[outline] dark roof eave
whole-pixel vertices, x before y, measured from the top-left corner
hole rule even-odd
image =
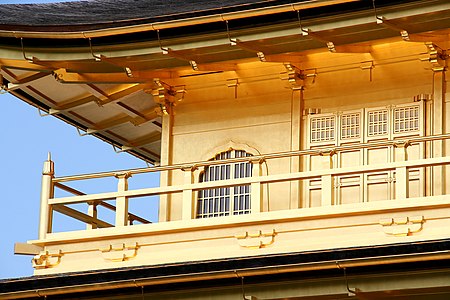
[[[352,270],[352,274],[372,272],[393,272],[411,269],[418,270],[437,268],[450,268],[450,259],[443,254],[448,254],[450,250],[450,239],[438,240],[363,247],[332,249],[317,251],[235,258],[231,258],[224,260],[217,260],[164,265],[135,267],[43,276],[36,276],[14,279],[0,280],[0,298],[9,294],[16,296],[21,293],[29,296],[38,290],[41,296],[48,294],[62,294],[133,287],[137,284],[158,286],[179,281],[188,283],[184,288],[192,288],[196,281],[202,280],[201,284],[214,284],[214,275],[221,274],[228,272],[229,276],[218,276],[217,280],[226,278],[236,280],[236,271],[245,276],[247,282],[254,280],[258,282],[265,280],[273,281],[291,277],[295,274],[300,277],[311,276],[342,276],[339,266],[345,267]],[[320,268],[316,267],[321,263],[327,263],[328,267]],[[168,282],[163,282],[160,278],[166,278]],[[208,274],[207,281],[202,275]],[[253,272],[253,275],[249,275],[247,271]],[[158,283],[151,283],[154,279]]]
[[[136,17],[132,9],[122,9],[128,13],[124,15],[113,13],[105,16],[105,12],[89,15],[89,11],[85,11],[83,17],[67,16],[71,14],[58,14],[51,11],[39,17],[38,12],[30,13],[33,5],[16,16],[8,16],[8,7],[0,4],[0,36],[13,37],[62,38],[78,38],[107,36],[126,33],[134,33],[157,29],[174,28],[183,26],[204,24],[249,18],[263,17],[257,21],[264,21],[264,16],[278,14],[280,18],[287,14],[290,19],[296,17],[296,10],[301,10],[303,19],[313,18],[319,15],[335,15],[345,12],[372,9],[372,1],[342,0],[307,1],[298,1],[294,2],[286,0],[251,1],[247,0],[230,0],[228,6],[221,8],[221,1],[210,0],[213,6],[216,1],[216,7],[207,9],[165,12],[161,11],[156,11],[152,14]],[[418,0],[407,1],[401,0],[380,0],[376,2],[379,7],[395,5],[401,3],[422,1]],[[193,4],[188,1],[183,1],[186,10]],[[147,0],[150,2],[159,0]],[[116,16],[109,19],[108,16]],[[100,0],[100,2],[109,0]]]

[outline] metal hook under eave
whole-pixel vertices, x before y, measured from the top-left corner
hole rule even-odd
[[[225,22],[226,26],[227,36],[230,42],[231,46],[236,46],[237,44],[237,39],[235,39],[231,38],[231,36],[229,28],[228,20],[226,20],[222,18]]]
[[[162,47],[162,43],[160,38],[159,29],[156,29],[157,37],[160,48],[162,50],[163,54],[168,54],[169,52],[169,48],[166,48]]]
[[[237,278],[240,279],[241,283],[242,299],[244,300],[248,300],[250,299],[246,297],[246,295],[244,285],[244,277],[239,275],[237,271],[238,270],[234,270],[234,272]]]
[[[30,62],[34,62],[33,58],[30,58],[26,56],[24,47],[23,38],[24,37],[20,37],[21,45],[22,52],[24,59]]]
[[[86,136],[90,134],[86,132],[88,131],[86,131],[85,133],[82,133],[82,130],[80,128],[76,127],[77,133],[78,131],[79,136]]]
[[[378,24],[380,20],[381,19],[379,19],[376,6],[375,1],[376,0],[372,0],[372,4],[375,16],[375,18],[377,22]],[[381,20],[382,22],[382,19]]]
[[[304,29],[302,25],[302,22],[300,14],[300,10],[296,10],[297,14],[297,18],[300,30],[302,36],[306,36],[309,35],[309,31],[308,29]]]
[[[91,42],[91,37],[88,37],[89,44],[91,55],[93,56],[96,61],[101,61],[101,56],[97,55],[93,52],[92,41]]]
[[[133,149],[133,147],[130,147],[125,145],[120,148],[113,144],[111,144],[115,152],[116,153],[118,154],[129,151]]]
[[[37,109],[39,114],[41,117],[45,117],[50,115],[50,113],[44,111],[40,108],[38,107]]]
[[[345,282],[346,284],[346,288],[349,294],[350,293],[354,295],[358,294],[357,293],[356,288],[355,290],[351,290],[349,287],[348,280],[346,272],[346,268],[345,267],[341,267],[338,261],[336,261],[336,264],[337,268],[343,270]]]

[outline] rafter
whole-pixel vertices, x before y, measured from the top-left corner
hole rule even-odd
[[[127,151],[143,147],[150,144],[160,141],[161,137],[161,132],[156,132],[158,133],[152,133],[135,140],[131,141],[128,142],[127,145],[122,146],[121,150],[123,151]]]
[[[33,56],[32,62],[37,65],[45,66],[54,69],[64,69],[69,70],[73,72],[84,73],[89,73],[95,70],[96,73],[118,73],[122,72],[122,68],[115,66],[111,64],[100,61],[95,61],[94,59],[84,60],[41,60]]]
[[[402,23],[397,21],[391,20],[389,20],[382,16],[376,16],[376,23],[392,30],[399,32],[403,40],[407,41],[411,40],[408,32],[405,28],[405,24]]]
[[[33,64],[28,61],[22,60],[1,59],[0,60],[0,65],[4,68],[21,70],[30,71],[40,72],[51,73],[55,68],[39,65]]]
[[[270,49],[265,46],[259,45],[257,45],[255,41],[242,41],[239,39],[230,39],[231,45],[235,45],[244,50],[255,53],[258,58],[263,62],[267,62],[268,61],[266,57],[271,51],[270,50]]]
[[[447,49],[448,47],[448,43],[450,40],[450,35],[446,34],[410,34],[409,37],[409,42],[430,43],[430,42],[442,49]]]
[[[30,83],[34,81],[50,75],[52,73],[44,73],[32,71],[22,75],[18,76],[16,75],[7,68],[3,67],[1,68],[4,73],[9,75],[8,79],[11,83],[20,85]]]
[[[102,131],[110,130],[114,128],[124,124],[128,122],[136,126],[138,126],[154,120],[159,116],[156,111],[157,107],[156,106],[143,113],[139,113],[139,115],[135,117],[125,114],[121,114],[114,117],[95,124],[94,128],[88,128],[86,131],[87,134],[91,134],[96,133]]]
[[[146,83],[150,82],[155,78],[174,78],[174,72],[168,71],[137,71],[132,73],[132,76],[128,76],[125,72],[121,73],[79,73],[69,72],[65,69],[58,69],[54,71],[55,78],[60,82],[70,84],[70,83],[81,84],[117,84],[124,83],[122,84],[142,83]]]
[[[102,99],[95,95],[92,95],[65,102],[59,105],[55,108],[51,109],[51,114],[55,114],[76,109],[87,104],[94,102],[101,106],[114,102],[118,101],[123,98],[133,93],[135,93],[143,89],[147,88],[151,86],[151,84],[147,84],[139,85],[137,84],[106,96]]]

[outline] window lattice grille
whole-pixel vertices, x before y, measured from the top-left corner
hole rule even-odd
[[[401,133],[415,131],[419,131],[419,106],[411,106],[407,107],[394,108],[394,133]]]
[[[226,216],[231,215],[246,214],[250,213],[250,185],[243,185],[232,187],[200,190],[198,195],[197,212],[197,218],[204,218]],[[248,162],[218,165],[206,167],[204,172],[200,176],[200,182],[215,181],[236,178],[252,177],[252,164]],[[214,160],[251,156],[252,155],[241,150],[231,150],[217,154]]]
[[[382,110],[378,111],[369,111],[368,114],[368,136],[372,136],[385,135],[388,133],[388,110]]]
[[[360,113],[353,113],[349,114],[345,114],[341,115],[341,138],[344,139],[359,138],[360,136],[360,117],[361,119]]]
[[[335,116],[327,116],[325,117],[311,118],[311,142],[316,142],[333,141],[335,138],[335,126],[336,120]]]

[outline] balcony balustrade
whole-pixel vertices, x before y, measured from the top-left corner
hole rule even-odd
[[[423,176],[420,180],[433,180],[433,176],[441,174],[445,185],[445,166],[450,165],[450,157],[438,157],[414,160],[408,160],[408,145],[413,144],[441,142],[450,138],[448,134],[399,140],[381,141],[270,154],[221,160],[208,161],[90,174],[59,177],[54,177],[54,165],[50,158],[45,162],[42,185],[39,239],[28,243],[41,248],[41,252],[34,258],[36,270],[48,269],[57,265],[63,256],[72,251],[68,245],[92,243],[92,247],[98,250],[98,241],[102,240],[107,245],[103,254],[120,252],[119,256],[109,260],[115,262],[133,260],[139,248],[150,241],[144,238],[174,234],[180,235],[196,232],[205,238],[181,237],[180,244],[217,239],[210,229],[222,230],[221,239],[237,239],[240,248],[279,252],[299,250],[312,250],[330,246],[327,241],[318,241],[339,228],[348,228],[348,233],[343,232],[343,238],[348,234],[356,240],[332,243],[334,247],[359,246],[358,237],[367,244],[371,238],[360,236],[358,227],[367,226],[369,233],[377,225],[386,236],[410,236],[422,230],[425,223],[432,219],[450,221],[450,195],[445,195],[445,186],[426,190],[418,197],[410,197],[410,170],[423,169],[432,176]],[[336,178],[356,174],[369,174],[392,171],[394,190],[391,201],[381,201],[341,204],[334,201]],[[200,190],[251,185],[251,214],[201,219],[196,219],[197,194]],[[268,195],[264,193],[264,186],[276,183],[304,183],[307,179],[320,181],[321,201],[318,207],[293,208],[281,211],[271,211],[265,207],[264,200]],[[135,198],[176,194],[181,200],[181,218],[173,221],[154,223],[128,211],[128,202]],[[334,168],[329,158],[338,152],[364,148],[371,149],[378,147],[393,147],[397,148],[395,162],[339,168]],[[274,160],[302,156],[322,156],[326,169],[274,174],[263,174],[262,164]],[[244,162],[253,164],[252,177],[203,182],[196,182],[194,172],[200,168],[215,165],[230,164]],[[128,190],[128,182],[132,175],[167,171],[184,173],[183,184]],[[68,185],[69,182],[117,177],[118,190],[111,192],[86,194]],[[286,237],[294,231],[301,235],[304,230],[316,236],[312,245],[304,239],[305,248],[291,249],[292,243],[277,249],[268,250],[287,225],[290,229],[285,229]],[[53,211],[85,223],[86,230],[71,232],[52,232]],[[115,224],[100,219],[96,213],[99,205],[115,213]],[[441,234],[440,227],[445,223],[440,223],[429,237],[415,237],[416,240],[435,238]],[[241,255],[236,253],[214,253],[201,259]],[[82,203],[88,205],[87,213],[68,206]],[[54,197],[57,188],[73,195],[66,197]],[[77,245],[75,252],[91,251]],[[63,271],[80,270],[73,264]],[[424,217],[424,211],[433,211],[432,217]],[[159,242],[163,244],[177,244],[176,240]],[[200,259],[193,254],[182,259]],[[288,197],[290,192],[287,188],[281,197]],[[396,241],[379,239],[383,243],[391,243]],[[175,262],[174,257],[160,262]],[[436,214],[435,209],[446,209]],[[317,225],[312,221],[320,221],[322,225]],[[319,227],[323,235],[317,231]],[[98,268],[109,267],[102,265]]]

